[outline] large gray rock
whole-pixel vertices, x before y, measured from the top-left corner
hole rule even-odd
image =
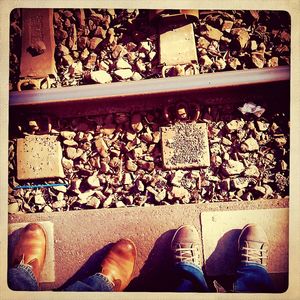
[[[249,152],[258,150],[259,149],[259,145],[257,141],[257,140],[252,137],[251,137],[247,139],[241,144],[241,150],[244,152],[250,151]]]
[[[119,69],[121,70],[116,70],[114,73],[119,79],[124,80],[130,79],[132,77],[133,73],[131,69]]]
[[[245,169],[245,167],[243,163],[242,162],[229,159],[228,161],[223,162],[222,166],[222,170],[224,174],[229,176],[233,175],[237,175],[242,173]]]
[[[96,71],[92,71],[91,74],[91,78],[94,82],[101,83],[101,84],[108,83],[112,82],[112,78],[110,74],[103,70],[100,70]]]

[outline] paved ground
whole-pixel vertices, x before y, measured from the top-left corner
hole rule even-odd
[[[9,223],[40,222],[49,221],[53,223],[54,229],[55,281],[42,284],[42,290],[61,288],[74,280],[79,279],[97,271],[99,263],[112,243],[123,237],[128,237],[136,243],[138,251],[138,258],[133,280],[127,289],[131,291],[167,291],[169,284],[166,280],[170,267],[169,245],[176,228],[183,224],[193,224],[203,236],[204,248],[204,255],[206,259],[206,270],[209,282],[216,277],[226,285],[231,280],[232,274],[224,274],[224,266],[228,260],[228,246],[232,247],[233,239],[246,222],[258,222],[265,226],[272,245],[272,256],[269,262],[269,268],[279,290],[283,291],[287,288],[288,258],[288,199],[280,199],[276,200],[264,200],[207,204],[162,206],[158,207],[145,207],[76,211],[60,213],[26,214],[9,215]],[[220,255],[219,250],[225,251],[226,255]],[[221,268],[215,268],[216,260]]]

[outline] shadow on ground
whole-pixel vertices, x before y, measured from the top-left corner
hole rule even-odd
[[[170,230],[163,234],[158,238],[138,276],[132,280],[126,291],[140,291],[163,292],[170,292],[174,291],[174,274],[172,274],[172,258],[169,244],[176,230]],[[207,259],[204,272],[206,274],[205,270],[210,270],[209,274],[225,274],[220,276],[210,276],[205,275],[208,284],[212,291],[216,291],[212,281],[216,279],[226,290],[232,289],[232,284],[234,277],[232,274],[238,261],[237,242],[241,229],[234,229],[224,234],[220,239],[214,251],[208,259]],[[231,272],[227,273],[229,269]]]
[[[238,238],[241,232],[241,229],[232,229],[224,234],[218,241],[217,245],[215,249],[206,261],[205,266],[206,273],[209,275],[220,274],[228,274],[232,275],[235,271],[238,263]]]
[[[140,271],[140,274],[131,281],[129,285],[126,289],[126,291],[140,291],[163,292],[172,291],[172,281],[171,276],[172,258],[171,254],[170,247],[171,240],[176,230],[169,230],[160,236],[156,241],[148,257]]]
[[[233,284],[235,271],[238,263],[238,238],[241,232],[241,229],[232,229],[224,234],[218,241],[216,248],[208,258],[205,263],[204,271],[206,275],[207,282],[209,286],[212,290],[216,290],[215,289],[213,282],[215,280],[227,291],[231,291]]]
[[[217,245],[215,249],[206,261],[205,266],[206,279],[210,289],[215,290],[213,282],[215,280],[228,292],[232,292],[233,287],[233,283],[236,277],[235,275],[239,260],[238,249],[238,238],[241,232],[241,229],[232,229],[224,234],[218,241]],[[288,273],[270,273],[270,275],[274,284],[276,293],[281,293],[286,291],[288,287]]]
[[[75,282],[79,280],[82,280],[88,277],[93,275],[98,272],[100,267],[100,263],[104,258],[114,243],[110,243],[90,256],[90,257],[78,271],[69,279],[61,286],[55,290],[63,290]]]

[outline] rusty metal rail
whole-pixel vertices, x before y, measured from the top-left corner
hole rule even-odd
[[[282,66],[275,68],[253,69],[247,70],[231,71],[215,73],[202,74],[191,76],[154,79],[150,79],[141,81],[123,82],[99,85],[90,85],[39,90],[34,90],[18,92],[10,92],[9,99],[9,103],[11,107],[20,107],[59,103],[65,103],[69,101],[80,103],[87,100],[103,100],[112,99],[115,101],[120,101],[126,97],[165,95],[170,94],[186,92],[195,92],[219,90],[238,87],[248,87],[267,84],[276,84],[282,82],[288,82],[290,79],[290,66]]]

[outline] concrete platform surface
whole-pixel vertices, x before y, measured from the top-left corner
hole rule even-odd
[[[238,253],[237,249],[238,239],[241,230],[246,224],[253,223],[261,225],[268,237],[269,243],[269,256],[267,268],[270,273],[284,273],[288,272],[288,223],[289,217],[288,208],[278,208],[276,209],[246,210],[231,211],[205,212],[201,213],[201,222],[204,256],[206,263],[205,272],[210,276],[219,276],[225,274],[234,274],[236,268]]]
[[[54,225],[55,271],[55,283],[45,283],[41,285],[42,290],[60,289],[76,280],[81,279],[98,271],[100,262],[111,245],[122,237],[127,237],[135,242],[138,252],[137,262],[133,278],[127,290],[132,291],[170,291],[171,282],[169,282],[171,266],[170,247],[171,239],[176,229],[183,224],[193,224],[200,233],[200,214],[206,211],[220,211],[220,216],[225,215],[230,211],[239,210],[236,214],[240,214],[242,210],[249,210],[242,213],[253,217],[252,209],[288,208],[288,198],[271,201],[263,200],[236,202],[161,206],[90,210],[51,213],[31,214],[15,214],[9,216],[9,223],[52,221]],[[268,216],[266,223],[271,225],[282,221],[277,218],[286,218],[286,214],[277,214],[276,219]],[[216,233],[222,234],[222,230],[227,228],[217,229],[218,226],[223,226],[220,222],[215,226]],[[233,218],[229,216],[232,221],[233,229],[239,228]],[[209,226],[206,221],[202,226]],[[214,240],[218,234],[213,234]],[[282,260],[282,255],[276,258]],[[285,258],[281,263],[286,264]]]

